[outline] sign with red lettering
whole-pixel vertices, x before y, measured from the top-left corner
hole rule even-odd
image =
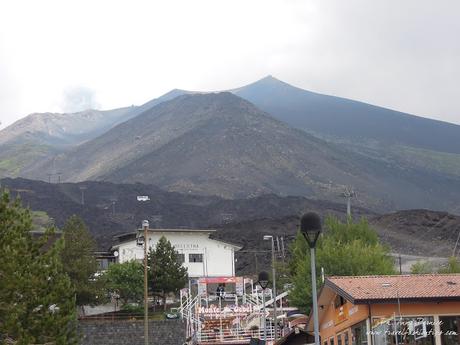
[[[230,283],[236,283],[239,277],[208,277],[204,278],[199,278],[199,283],[209,284],[213,284]]]

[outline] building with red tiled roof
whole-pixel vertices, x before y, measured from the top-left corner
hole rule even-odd
[[[323,345],[456,345],[460,345],[460,274],[428,274],[424,275],[364,276],[338,276],[326,278],[318,297],[320,334]],[[306,330],[313,332],[313,320],[310,319]]]

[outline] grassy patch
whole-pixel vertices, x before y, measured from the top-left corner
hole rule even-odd
[[[32,218],[33,230],[36,231],[43,232],[47,229],[46,228],[53,224],[51,219],[46,212],[42,211],[32,211],[31,214]]]
[[[402,160],[418,167],[422,167],[428,170],[434,170],[439,172],[456,176],[460,176],[460,154],[440,152],[417,148],[404,146],[393,146],[391,149],[392,153]]]
[[[10,145],[1,148],[0,161],[0,173],[4,176],[17,177],[23,168],[34,161],[43,157],[44,157],[51,152],[51,147],[44,145],[39,145],[32,143],[26,143],[24,144]]]
[[[3,174],[10,176],[16,176],[20,173],[21,167],[18,163],[18,162],[13,159],[4,159],[0,160],[0,172]]]
[[[137,305],[139,306],[126,304],[127,305],[122,306],[121,311],[117,312],[119,316],[128,315],[132,316],[136,316],[143,319],[144,311],[143,305]],[[159,311],[153,311],[150,307],[149,309],[149,313],[148,313],[150,321],[151,320],[166,320],[163,310]]]

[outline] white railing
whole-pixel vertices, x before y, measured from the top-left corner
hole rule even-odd
[[[200,324],[200,320],[196,318],[196,316],[193,312],[195,306],[199,300],[199,296],[198,295],[193,298],[190,298],[190,295],[187,295],[184,301],[179,308],[179,311],[181,315],[181,318],[187,321],[186,335],[189,337],[193,335],[196,331],[196,329],[199,329]]]
[[[201,331],[197,341],[204,344],[209,343],[214,343],[218,340],[220,343],[249,342],[251,338],[257,338],[262,339],[269,340],[274,340],[274,327],[267,327],[266,332],[266,339],[265,338],[265,333],[263,329],[251,330],[234,329],[230,330],[205,330]]]
[[[276,297],[276,301],[278,301],[283,298],[287,296],[288,294],[287,290],[286,292],[284,292],[277,296]],[[265,302],[265,307],[267,306],[273,304],[275,300],[274,298],[271,298],[271,299]],[[264,307],[262,304],[261,308],[263,308]]]
[[[253,312],[245,316],[244,319],[233,325],[228,328],[222,326],[215,329],[203,329],[205,320],[197,313],[198,307],[202,305],[202,301],[200,297],[196,296],[192,298],[188,293],[180,306],[179,310],[183,319],[187,321],[187,337],[192,337],[200,344],[209,344],[218,342],[223,344],[240,343],[249,343],[251,338],[265,339],[271,342],[274,338],[274,328],[272,322],[266,322],[266,332],[264,329],[265,319],[271,309],[267,308],[267,311],[261,311],[264,307],[261,296],[257,294],[247,294],[242,298],[246,303],[252,305]],[[265,302],[265,307],[281,299],[288,294],[285,292]]]
[[[198,295],[193,298],[186,298],[184,303],[179,307],[179,311],[182,316],[182,318],[186,319],[191,311],[191,310],[195,305],[199,298],[199,296]]]

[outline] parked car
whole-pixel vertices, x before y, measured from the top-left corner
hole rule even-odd
[[[180,318],[180,313],[178,308],[171,308],[169,312],[165,312],[165,315],[166,319],[176,319]]]

